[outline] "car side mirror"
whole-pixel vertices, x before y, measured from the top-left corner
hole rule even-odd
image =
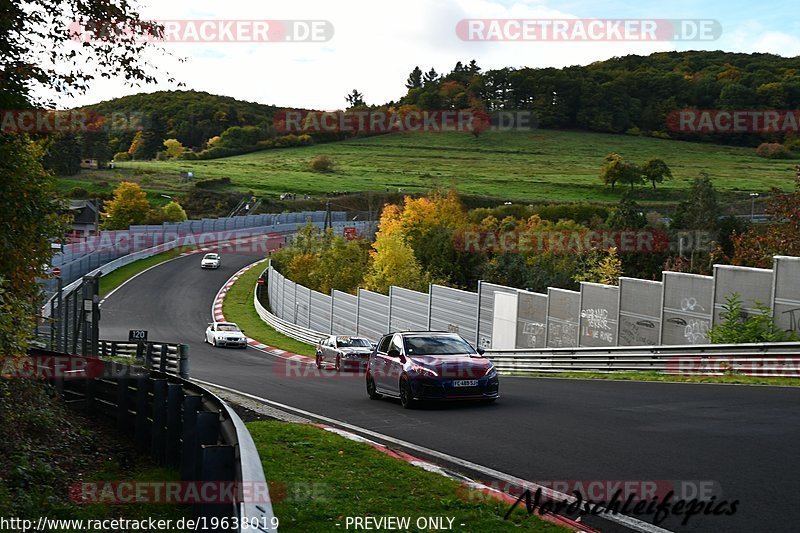
[[[485,353],[485,349],[480,347],[477,349],[477,353],[480,355],[484,355]]]
[[[387,353],[388,356],[394,358],[399,358],[400,356],[400,351],[397,349],[390,349]]]

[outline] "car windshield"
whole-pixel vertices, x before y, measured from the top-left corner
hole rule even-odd
[[[351,348],[361,347],[370,348],[371,346],[368,340],[363,338],[353,337],[337,337],[336,342],[338,347],[342,348],[346,348],[353,347]]]
[[[204,259],[210,259],[215,260],[219,258],[220,257],[216,254],[206,254],[204,257]]]
[[[220,331],[236,332],[240,331],[238,327],[234,324],[220,324],[217,326],[217,330]]]
[[[404,338],[406,352],[409,356],[418,355],[447,355],[470,354],[476,353],[471,345],[458,336],[452,335],[430,335],[426,336],[408,336]]]

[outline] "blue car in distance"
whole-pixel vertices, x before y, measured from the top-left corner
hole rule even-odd
[[[476,350],[459,334],[447,332],[397,332],[384,335],[370,355],[366,375],[366,385],[368,396],[376,400],[386,396],[399,398],[403,408],[412,408],[420,401],[474,400],[493,403],[499,396],[499,380],[496,369],[489,359],[483,356],[483,349]]]

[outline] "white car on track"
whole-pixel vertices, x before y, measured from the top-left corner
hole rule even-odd
[[[215,253],[206,253],[202,259],[201,264],[201,268],[205,269],[207,268],[216,269],[220,267],[221,258],[219,254]]]
[[[242,331],[235,323],[229,322],[211,322],[208,327],[205,334],[205,342],[209,343],[217,347],[234,347],[247,348],[247,339]]]

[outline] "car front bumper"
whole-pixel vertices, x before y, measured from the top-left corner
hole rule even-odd
[[[353,368],[364,368],[368,365],[369,359],[369,355],[364,356],[354,357],[340,357],[340,363],[342,367]]]
[[[239,340],[217,339],[217,345],[223,347],[247,347],[247,339]]]
[[[479,383],[475,386],[457,387],[453,384],[455,380],[420,377],[411,379],[412,394],[416,400],[440,400],[444,401],[455,400],[474,400],[495,399],[499,397],[499,380],[496,376],[492,378],[482,378],[475,380]]]

